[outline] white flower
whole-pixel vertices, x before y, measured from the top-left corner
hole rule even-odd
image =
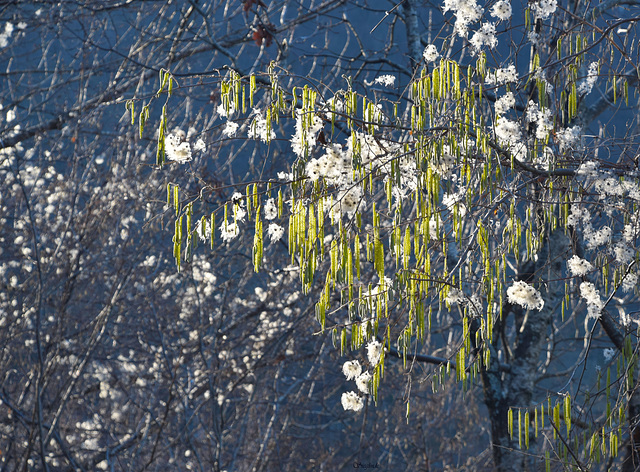
[[[484,12],[483,8],[479,7],[476,2],[476,0],[445,0],[443,10],[445,12],[452,10],[456,17],[456,21],[454,27],[455,32],[462,37],[466,37],[468,28],[470,24],[479,20]]]
[[[295,132],[291,139],[291,143],[294,153],[300,157],[304,157],[305,149],[310,152],[316,145],[316,138],[323,125],[322,119],[314,114],[313,115],[303,114],[300,110],[296,110],[296,119]]]
[[[233,207],[234,221],[243,221],[246,215],[246,211],[244,207],[244,202],[243,195],[238,192],[234,192],[231,198],[231,202],[233,203]]]
[[[527,309],[536,309],[541,310],[544,305],[544,301],[537,290],[523,281],[516,281],[507,290],[507,295],[509,303],[519,305]]]
[[[442,227],[442,223],[441,219],[439,215],[432,215],[429,221],[429,238],[433,240],[439,240],[439,232]]]
[[[226,242],[231,240],[235,238],[239,235],[239,228],[236,222],[232,223],[224,222],[220,227],[221,235],[222,239]]]
[[[358,411],[362,409],[364,405],[364,401],[362,397],[360,397],[357,393],[352,391],[353,392],[347,392],[343,393],[341,399],[342,405],[345,410],[349,410]]]
[[[610,361],[613,357],[615,353],[615,350],[612,348],[605,348],[603,352],[603,355],[606,362]]]
[[[369,383],[371,379],[371,374],[368,372],[364,372],[356,378],[356,384],[358,388],[361,393],[369,393]]]
[[[582,81],[578,87],[577,92],[583,94],[588,95],[592,90],[594,85],[598,78],[598,62],[592,62],[589,66],[586,78]]]
[[[516,82],[518,78],[517,76],[517,72],[514,65],[512,64],[506,68],[502,68],[496,69],[494,73],[488,73],[485,78],[485,81],[489,84],[501,85],[510,82]]]
[[[604,304],[600,298],[599,291],[596,289],[594,284],[589,282],[582,282],[580,286],[580,293],[582,298],[584,298],[587,304],[589,318],[600,318],[600,313],[604,307]]]
[[[634,238],[635,238],[633,225],[629,224],[626,224],[623,230],[623,241],[630,243],[633,242]]]
[[[567,266],[569,270],[573,276],[583,276],[590,272],[593,268],[592,264],[586,260],[582,259],[574,254],[567,262]]]
[[[217,108],[217,112],[220,116],[224,117],[228,117],[232,115],[235,111],[235,106],[233,102],[229,101],[228,106],[229,107],[226,107],[223,99],[223,103],[220,104]]]
[[[211,234],[211,223],[205,218],[203,218],[196,223],[195,231],[201,241],[206,241],[210,238]]]
[[[196,142],[193,149],[196,151],[206,152],[206,146],[204,141],[202,140],[204,139],[199,138]]]
[[[185,163],[192,160],[191,149],[190,144],[185,141],[183,142],[180,137],[176,134],[171,133],[165,137],[164,143],[165,147],[165,153],[168,159],[180,163]]]
[[[603,226],[602,228],[596,231],[593,230],[589,231],[585,231],[585,237],[587,240],[587,245],[589,249],[593,249],[602,245],[608,244],[610,242],[612,235],[612,229],[608,226]]]
[[[545,140],[550,132],[553,128],[553,124],[551,114],[551,110],[547,109],[539,109],[537,104],[533,101],[529,101],[527,109],[527,120],[532,123],[536,123],[536,138],[540,140]]]
[[[343,372],[347,379],[348,380],[356,379],[362,373],[362,368],[358,360],[354,360],[352,361],[348,361],[343,364]]]
[[[339,207],[341,213],[353,214],[357,211],[361,201],[363,197],[363,192],[361,187],[357,186],[349,189],[345,191],[341,191],[338,195],[337,200]]]
[[[265,203],[264,208],[263,206],[264,211],[265,219],[270,220],[272,220],[276,218],[278,214],[278,209],[276,204],[274,198],[269,198]]]
[[[536,18],[544,20],[548,18],[556,11],[557,7],[557,0],[540,0],[530,4]]]
[[[505,93],[505,95],[498,99],[495,104],[495,113],[500,116],[505,114],[508,110],[513,108],[515,105],[515,98],[512,92],[510,91]]]
[[[491,10],[491,15],[501,20],[508,20],[512,15],[512,8],[510,2],[506,0],[500,0],[495,4]]]
[[[233,122],[231,121],[227,121],[225,125],[225,127],[222,132],[223,135],[227,137],[231,137],[235,136],[236,133],[239,126],[238,123]]]
[[[465,300],[464,293],[460,289],[455,287],[451,287],[444,301],[450,305],[452,305],[461,303]]]
[[[635,273],[628,273],[624,278],[622,282],[622,287],[623,291],[627,293],[632,291],[636,288],[638,287],[638,275]]]
[[[573,127],[560,130],[556,133],[556,140],[558,144],[560,152],[562,152],[571,148],[579,141],[582,133],[582,128],[578,125],[573,126]]]
[[[494,48],[498,44],[495,28],[495,24],[491,23],[486,23],[482,25],[480,30],[476,31],[470,40],[470,42],[477,52],[481,50],[484,45]]]
[[[284,232],[284,228],[281,226],[275,223],[270,223],[268,227],[268,235],[271,241],[274,242],[280,240],[283,236]]]
[[[268,142],[272,140],[276,137],[275,133],[263,115],[261,110],[255,107],[253,110],[254,117],[253,121],[250,126],[247,134],[250,139],[258,140],[259,139],[264,142]]]
[[[396,77],[391,75],[381,75],[374,80],[374,84],[380,84],[387,87],[391,87],[395,84]]]
[[[580,223],[587,224],[590,222],[591,216],[589,212],[586,208],[582,208],[575,204],[571,206],[571,212],[567,220],[567,226],[572,227],[577,227]]]
[[[8,44],[8,40],[10,37],[12,33],[14,28],[12,23],[8,22],[5,25],[4,31],[0,34],[0,48],[5,48]]]
[[[432,169],[443,178],[449,178],[450,175],[453,168],[456,164],[456,160],[450,146],[446,144],[442,146],[442,152],[438,155],[429,164]]]
[[[611,177],[607,177],[603,175],[598,178],[595,183],[596,190],[600,195],[602,199],[608,196],[623,196],[624,193],[624,189],[621,183],[617,178]]]
[[[495,126],[495,133],[500,143],[508,147],[516,147],[516,145],[520,143],[522,136],[520,125],[516,122],[504,118],[500,118]]]
[[[424,49],[423,54],[424,59],[428,62],[434,62],[438,59],[439,55],[438,51],[435,45],[431,44],[430,44]]]
[[[596,161],[584,161],[579,167],[576,172],[576,174],[582,177],[589,178],[597,178],[599,175],[598,166],[599,168],[599,163]]]
[[[367,356],[369,361],[372,366],[376,366],[380,360],[381,353],[383,347],[381,343],[374,339],[366,346],[367,352]]]

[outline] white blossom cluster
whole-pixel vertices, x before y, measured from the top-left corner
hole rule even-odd
[[[346,392],[342,394],[341,401],[343,408],[346,410],[360,411],[364,405],[364,400],[357,392],[349,391],[351,392]]]
[[[637,273],[633,272],[628,272],[624,277],[622,281],[622,288],[624,292],[628,293],[638,289],[639,278]]]
[[[267,233],[269,237],[271,242],[274,242],[279,240],[283,238],[284,232],[284,227],[283,227],[276,223],[270,223],[267,229]]]
[[[180,163],[185,163],[192,160],[192,150],[196,152],[206,152],[206,144],[202,138],[198,138],[192,147],[189,141],[192,141],[196,131],[194,128],[189,128],[188,133],[186,133],[177,127],[173,132],[167,135],[164,140],[165,152],[167,159],[173,161]]]
[[[526,309],[534,309],[541,310],[544,305],[544,301],[541,296],[541,295],[535,288],[523,281],[515,281],[507,290],[507,295],[509,303],[519,305]]]
[[[458,304],[462,304],[465,300],[464,292],[460,289],[456,287],[451,287],[448,292],[447,296],[444,301],[450,305]]]
[[[359,208],[363,201],[364,195],[362,188],[358,185],[354,185],[349,188],[342,190],[338,192],[336,204],[333,208],[341,214],[353,215]]]
[[[588,95],[592,91],[595,84],[598,78],[598,61],[590,63],[586,77],[583,80],[578,86],[577,91],[581,94]]]
[[[8,22],[6,23],[5,24],[4,29],[0,35],[0,48],[4,48],[8,46],[9,40],[14,30],[14,26],[12,23]]]
[[[467,35],[469,25],[479,20],[485,10],[477,4],[476,0],[445,0],[443,8],[444,12],[453,11],[456,18],[454,29],[455,33],[462,37],[466,37]]]
[[[291,145],[294,152],[298,157],[304,157],[305,153],[313,150],[316,145],[318,132],[322,129],[323,123],[321,118],[314,114],[312,116],[303,114],[300,110],[296,110],[296,119],[295,132],[291,140]]]
[[[589,249],[593,249],[611,242],[612,234],[612,229],[608,226],[603,226],[596,230],[589,225],[585,229],[585,238],[587,242],[587,246]]]
[[[567,262],[567,266],[570,272],[574,276],[583,276],[593,270],[593,266],[590,262],[579,257],[574,254]]]
[[[165,137],[164,144],[165,142],[165,151],[167,159],[180,163],[185,163],[192,160],[191,145],[181,137],[179,133],[171,133]]]
[[[615,350],[612,348],[605,348],[603,351],[603,355],[606,362],[609,362],[613,358],[615,354]]]
[[[264,216],[266,220],[274,220],[278,215],[278,208],[274,198],[269,198],[263,206]]]
[[[355,380],[359,393],[351,391],[343,393],[341,400],[344,409],[347,410],[359,411],[364,406],[364,399],[363,395],[369,394],[369,387],[372,376],[368,371],[362,372],[362,367],[358,360],[351,361],[348,361],[343,364],[343,372],[347,380]]]
[[[559,130],[555,133],[555,138],[561,153],[572,148],[578,143],[582,134],[582,130],[579,124],[571,127]]]
[[[515,65],[511,64],[505,68],[498,68],[493,71],[489,71],[485,77],[485,83],[492,85],[502,85],[513,82],[517,82],[518,78],[516,68],[515,70]]]
[[[534,13],[534,16],[538,19],[544,20],[549,18],[556,11],[557,7],[557,0],[537,0],[539,1],[531,2],[530,6]]]
[[[307,175],[311,181],[316,181],[322,178],[330,185],[343,185],[352,182],[353,178],[352,154],[350,150],[344,151],[340,145],[332,143],[324,147],[325,153],[319,158],[308,161],[306,168]]]
[[[506,0],[500,0],[494,4],[491,10],[491,15],[500,20],[505,21],[511,18],[512,14],[512,10],[511,3]]]
[[[634,214],[617,235],[615,226],[607,224],[602,224],[595,226],[594,219],[587,207],[583,205],[573,204],[566,225],[573,227],[583,226],[583,237],[586,243],[587,249],[595,250],[603,246],[613,255],[616,263],[621,266],[631,263],[636,255],[636,248],[634,244],[638,226],[638,215]],[[606,215],[612,217],[617,206],[614,202],[620,202],[626,200],[640,201],[640,185],[635,178],[621,179],[606,171],[600,170],[598,163],[594,161],[586,161],[577,169],[577,174],[583,181],[584,188],[591,188],[602,202],[606,202],[603,208]],[[623,289],[629,288],[629,282],[623,282]],[[635,277],[631,274],[630,281]]]
[[[582,298],[584,298],[587,305],[588,313],[588,317],[591,318],[596,319],[600,317],[602,309],[604,309],[604,304],[600,297],[599,291],[596,289],[594,284],[590,282],[582,282],[580,286],[580,293]]]
[[[536,103],[529,100],[526,117],[528,121],[536,126],[536,138],[540,140],[546,140],[549,134],[553,129],[553,122],[551,110],[547,108],[540,109]]]
[[[523,146],[522,141],[522,131],[519,123],[505,118],[499,118],[495,127],[495,133],[498,140],[502,145],[509,149],[513,150],[521,148]]]
[[[231,121],[225,121],[225,126],[222,131],[223,136],[227,137],[231,137],[235,136],[239,127],[239,124],[235,122]]]
[[[386,87],[391,87],[395,84],[396,77],[392,75],[380,75],[382,76],[378,76],[374,81],[374,84],[378,84],[382,85]]]
[[[263,114],[262,109],[254,108],[252,113],[254,118],[249,127],[247,135],[250,139],[259,140],[266,143],[276,138],[275,132],[268,122],[266,117]]]
[[[221,233],[221,237],[224,242],[228,242],[236,238],[240,233],[239,222],[244,222],[246,211],[244,207],[244,198],[239,192],[235,192],[231,197],[231,201],[233,216],[233,222],[226,220],[220,225],[219,229]]]
[[[496,115],[501,116],[505,115],[508,110],[512,109],[515,105],[515,98],[513,92],[509,91],[497,100],[494,106],[495,111]]]
[[[425,48],[423,52],[423,56],[426,62],[434,62],[438,59],[439,55],[437,48],[434,44],[430,44],[425,47]]]
[[[367,353],[367,357],[369,362],[372,366],[376,366],[380,361],[383,349],[383,345],[378,341],[374,339],[369,342],[366,347]]]
[[[223,97],[222,102],[216,109],[217,113],[222,117],[226,117],[228,118],[235,114],[236,110],[234,102],[228,95]]]
[[[454,152],[448,144],[443,144],[441,152],[436,154],[435,159],[429,162],[429,165],[433,171],[434,171],[443,178],[448,178],[456,164],[456,159],[454,155]]]
[[[496,31],[494,23],[484,23],[479,30],[475,31],[470,40],[471,45],[473,46],[476,53],[480,52],[483,47],[487,46],[490,48],[494,48],[498,45],[498,40],[496,36]]]

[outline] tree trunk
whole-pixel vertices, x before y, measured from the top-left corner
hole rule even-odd
[[[535,440],[531,437],[527,455],[520,450],[517,431],[512,441],[509,434],[507,415],[509,408],[530,408],[533,398],[533,392],[537,378],[539,365],[547,344],[548,331],[555,312],[564,295],[563,285],[553,280],[561,280],[563,266],[569,247],[569,241],[561,230],[556,230],[547,237],[536,261],[525,264],[519,271],[519,279],[535,284],[545,302],[541,310],[526,310],[509,304],[503,311],[504,319],[495,324],[490,369],[482,372],[484,399],[489,411],[491,424],[493,455],[496,469],[501,472],[512,472],[528,470],[539,470],[543,465],[537,457]],[[510,369],[500,369],[497,361],[499,344],[506,339],[499,335],[504,328],[508,314],[513,314],[515,319],[515,333],[510,348],[513,355],[509,361]],[[517,430],[517,422],[514,427]]]

